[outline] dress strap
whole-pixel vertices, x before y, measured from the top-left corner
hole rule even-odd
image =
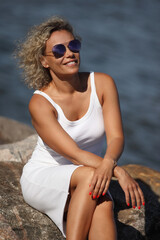
[[[97,95],[96,87],[95,83],[94,72],[91,72],[90,74],[91,82],[91,86],[92,96],[94,99],[98,107],[102,107],[99,101],[99,99]]]
[[[50,96],[45,93],[39,90],[36,90],[34,93],[34,94],[38,94],[42,96],[48,100],[53,106],[54,107],[55,107],[57,111],[59,108],[59,106],[55,103],[51,97],[48,97]]]

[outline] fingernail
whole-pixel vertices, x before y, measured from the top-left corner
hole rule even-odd
[[[93,198],[94,199],[97,197],[94,195]]]
[[[89,187],[91,187],[91,184],[89,184]]]
[[[142,208],[140,207],[139,205],[138,209]]]
[[[135,206],[132,207],[135,209]]]
[[[89,195],[93,194],[91,193],[93,192],[89,192]]]
[[[145,206],[145,202],[141,203],[144,205],[142,206]]]
[[[101,194],[104,196],[105,194],[106,193]]]
[[[129,205],[131,204],[127,203],[128,206],[131,206]]]
[[[96,197],[99,198],[99,195]]]

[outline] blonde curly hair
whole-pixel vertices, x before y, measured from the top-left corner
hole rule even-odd
[[[63,18],[56,16],[49,19],[45,22],[37,26],[34,26],[28,34],[26,40],[18,45],[16,50],[14,56],[19,59],[19,67],[23,69],[24,80],[27,85],[29,88],[40,89],[43,87],[48,85],[51,81],[51,76],[48,69],[44,68],[41,63],[40,61],[40,57],[44,54],[46,46],[46,42],[50,37],[53,32],[59,30],[66,30],[71,33],[75,37],[79,37],[74,35],[73,29],[69,22]]]

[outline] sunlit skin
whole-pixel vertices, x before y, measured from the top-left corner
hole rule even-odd
[[[112,176],[117,177],[118,181],[125,193],[126,199],[126,205],[130,204],[130,199],[133,207],[137,205],[139,208],[144,201],[143,194],[139,186],[128,174],[124,169],[118,166],[114,168],[114,161],[118,161],[123,150],[124,140],[120,110],[117,90],[113,80],[109,75],[101,73],[95,73],[95,82],[98,98],[103,110],[103,115],[107,141],[106,155],[102,158],[92,153],[80,149],[70,136],[63,130],[57,120],[57,111],[45,98],[37,94],[33,95],[29,105],[29,109],[32,117],[32,122],[36,130],[45,143],[58,153],[62,155],[76,165],[84,165],[75,170],[72,175],[70,183],[70,194],[66,205],[67,217],[67,225],[66,240],[86,240],[88,235],[89,240],[116,240],[116,228],[113,213],[113,205],[112,200],[104,195],[107,192]],[[40,60],[43,66],[49,70],[52,77],[52,80],[49,85],[41,90],[48,94],[62,109],[67,119],[71,121],[75,121],[83,117],[87,111],[89,105],[91,89],[88,73],[79,73],[80,57],[79,53],[73,53],[67,48],[69,41],[74,39],[73,35],[65,30],[61,30],[52,33],[51,37],[47,40],[45,53]],[[61,43],[66,46],[66,51],[63,57],[56,59],[51,51],[53,46]],[[70,62],[74,62],[71,64],[66,64]]]

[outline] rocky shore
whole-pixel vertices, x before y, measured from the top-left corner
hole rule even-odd
[[[37,140],[37,136],[34,130],[30,127],[16,121],[4,117],[0,117],[0,199],[0,240],[60,240],[64,239],[54,223],[45,215],[32,208],[25,203],[23,199],[19,182],[23,166],[27,162],[31,155]],[[128,207],[126,206],[125,201],[124,194],[119,185],[116,179],[112,179],[110,190],[114,199],[115,205],[115,217],[117,225],[118,236],[118,240],[156,240],[160,239],[160,172],[156,171],[144,166],[136,165],[125,165],[124,167],[136,180],[140,185],[144,193],[146,205],[140,209]]]

